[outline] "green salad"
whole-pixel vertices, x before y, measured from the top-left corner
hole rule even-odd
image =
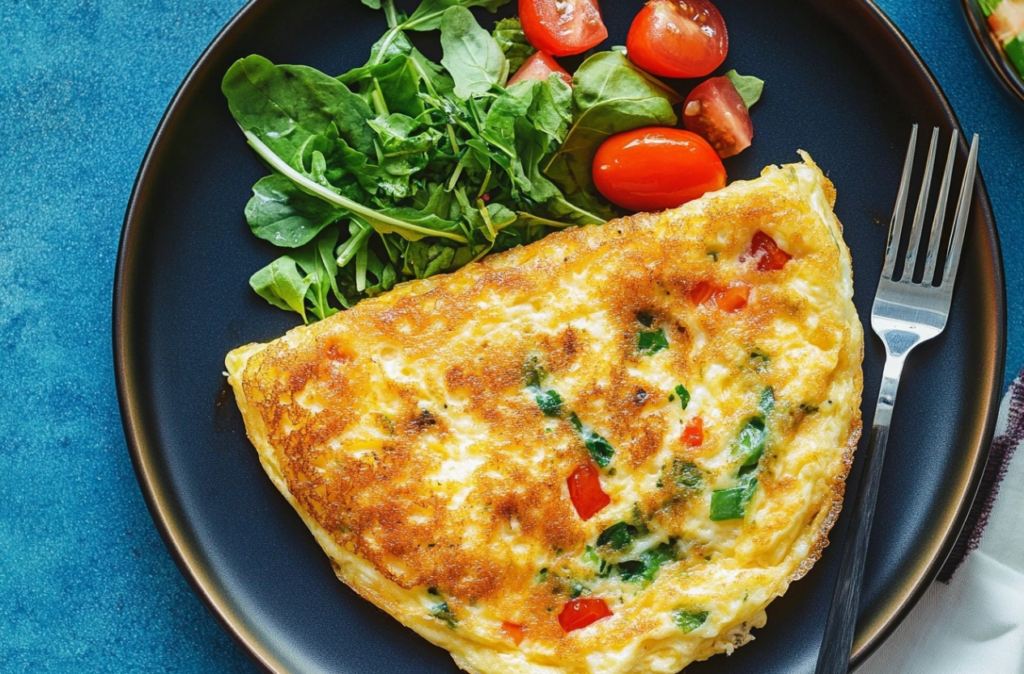
[[[254,235],[287,251],[249,279],[255,291],[273,305],[299,313],[306,322],[323,318],[405,281],[455,269],[486,254],[535,241],[556,228],[601,223],[620,214],[596,192],[589,170],[598,146],[611,135],[645,126],[675,126],[678,93],[633,65],[620,51],[597,52],[586,59],[573,76],[573,88],[555,74],[543,80],[506,81],[532,52],[516,19],[502,19],[488,32],[468,9],[477,6],[493,12],[509,0],[425,0],[408,16],[397,11],[391,0],[363,0],[364,4],[385,13],[388,29],[372,48],[366,64],[336,76],[301,65],[277,65],[256,54],[237,61],[225,75],[222,85],[230,110],[248,142],[272,172],[256,183],[244,213]],[[408,33],[437,30],[444,57],[435,64],[414,47]]]

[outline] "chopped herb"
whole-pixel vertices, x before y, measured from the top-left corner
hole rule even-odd
[[[572,582],[570,589],[570,598],[575,599],[579,597],[584,594],[590,594],[590,590],[578,582]]]
[[[688,404],[691,398],[690,394],[686,388],[681,384],[675,387],[675,392],[678,396],[683,410],[687,409]]]
[[[534,356],[529,359],[524,365],[522,373],[525,388],[539,388],[547,376],[547,372],[540,364],[538,359]]]
[[[764,420],[759,417],[750,418],[741,430],[736,443],[735,452],[741,462],[741,467],[756,465],[763,453],[765,446],[767,434]]]
[[[433,617],[445,622],[450,629],[456,629],[457,623],[458,622],[454,615],[448,606],[444,601],[430,608],[430,615]]]
[[[562,399],[556,390],[548,390],[546,391],[541,391],[535,395],[535,399],[542,412],[547,416],[556,417],[561,414]]]
[[[638,334],[638,344],[637,348],[638,352],[645,354],[653,354],[670,347],[663,329],[649,331],[640,331]]]
[[[710,506],[710,520],[715,521],[720,521],[743,518],[745,514],[745,508],[753,496],[758,483],[757,477],[751,472],[741,477],[739,486],[727,489],[713,491]]]
[[[640,536],[648,535],[649,531],[639,503],[634,503],[632,507],[632,521],[638,531]]]
[[[763,390],[760,396],[758,407],[759,411],[766,417],[770,415],[773,411],[775,406],[775,397],[773,388],[769,386]]]
[[[692,462],[688,462],[675,458],[673,461],[673,472],[675,483],[679,486],[694,490],[700,489],[702,485],[704,472]]]
[[[638,532],[636,527],[625,522],[619,522],[604,530],[599,536],[596,543],[600,547],[608,546],[614,550],[621,550],[631,545]]]
[[[754,365],[756,371],[761,372],[765,372],[770,364],[770,359],[768,355],[758,349],[750,353],[750,357]]]
[[[691,611],[684,609],[678,609],[673,612],[673,618],[675,623],[684,633],[688,633],[698,628],[705,623],[709,615],[708,611]]]
[[[652,328],[654,321],[654,316],[646,312],[641,312],[636,315],[638,321],[642,325],[647,328]]]
[[[540,570],[537,575],[537,583],[540,584],[546,582],[548,575],[548,569],[545,567]]]
[[[569,416],[569,420],[572,425],[581,436],[594,461],[599,466],[603,468],[608,466],[614,454],[614,449],[608,441],[600,435],[593,431],[585,428],[575,412],[571,412]]]
[[[627,560],[616,565],[620,577],[628,582],[640,582],[649,583],[653,581],[662,565],[676,559],[675,548],[671,542],[666,542],[644,552],[635,560]]]
[[[675,395],[670,393],[668,397],[668,401],[672,403],[675,399]]]

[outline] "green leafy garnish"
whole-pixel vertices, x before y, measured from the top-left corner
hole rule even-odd
[[[693,631],[705,623],[709,615],[709,611],[693,611],[681,608],[673,611],[673,619],[675,623],[685,634]]]
[[[640,554],[639,559],[623,561],[617,564],[616,568],[621,578],[629,582],[640,582],[649,583],[653,581],[662,565],[676,559],[675,548],[671,542],[665,542]]]
[[[675,483],[679,486],[696,491],[702,487],[704,476],[704,471],[691,462],[683,461],[674,457],[672,468]]]
[[[582,437],[584,443],[596,464],[603,468],[609,465],[614,454],[614,449],[608,441],[603,437],[590,429],[586,429],[575,412],[571,412],[568,419],[575,429]]]
[[[710,520],[715,521],[720,521],[743,518],[745,514],[745,508],[754,495],[758,482],[756,475],[752,471],[740,477],[739,485],[735,487],[713,491],[710,506]]]
[[[667,337],[662,329],[638,332],[638,338],[637,349],[640,353],[651,354],[669,348]]]
[[[282,256],[254,274],[250,279],[250,285],[255,292],[272,304],[283,309],[288,309],[298,312],[305,319],[305,297],[310,285],[310,280],[299,273],[295,260],[289,256]]]
[[[604,530],[598,537],[597,542],[598,547],[603,547],[607,546],[614,550],[621,550],[631,545],[639,530],[634,526],[625,522],[619,522]]]
[[[764,81],[754,76],[745,76],[738,74],[736,70],[730,70],[725,75],[733,84],[742,99],[748,110],[759,100],[763,91]]]
[[[435,618],[443,621],[451,629],[456,629],[458,621],[448,606],[446,601],[442,601],[442,602],[431,607],[430,611],[430,615]]]
[[[542,391],[536,394],[535,399],[542,412],[547,416],[554,417],[560,416],[562,409],[562,399],[556,390]]]
[[[755,417],[748,420],[742,428],[736,441],[734,451],[743,467],[757,464],[763,454],[767,437],[767,433],[764,421],[761,417]]]
[[[690,394],[686,388],[682,384],[675,386],[674,390],[680,401],[682,409],[685,410],[689,404],[690,398]]]

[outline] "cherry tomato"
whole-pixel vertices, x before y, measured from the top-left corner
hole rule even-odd
[[[723,18],[715,6],[707,0],[651,0],[634,19],[627,37],[627,56],[633,63],[650,73],[658,76],[680,78],[702,77],[711,73],[724,61],[728,50],[728,36]]]
[[[598,467],[592,462],[587,462],[576,469],[568,478],[568,487],[571,500],[580,518],[585,521],[589,519],[610,503],[610,497],[603,491],[600,481]]]
[[[522,642],[525,636],[524,629],[522,625],[506,621],[502,623],[502,629],[513,641],[517,646]]]
[[[744,308],[748,303],[750,288],[750,284],[742,283],[735,283],[715,294],[715,301],[717,308],[723,311],[732,313]]]
[[[581,53],[595,46],[607,38],[608,32],[603,22],[597,0],[519,0],[519,15],[524,33],[529,42],[538,50],[554,56],[567,56]]]
[[[700,136],[686,130],[664,127],[648,127],[617,134],[605,140],[596,153],[592,168],[593,180],[598,190],[612,202],[624,208],[635,211],[658,210],[675,207],[725,186],[726,173],[721,161],[711,146]]]
[[[709,79],[697,86],[688,96],[683,107],[683,121],[685,127],[707,139],[722,159],[733,156],[750,146],[753,136],[753,127],[747,107],[729,78],[723,76]]]
[[[753,235],[751,246],[751,256],[757,260],[757,270],[762,271],[776,271],[782,269],[792,256],[780,249],[775,241],[768,235],[759,230]]]
[[[522,80],[540,80],[545,81],[552,73],[556,74],[572,88],[572,76],[564,69],[550,56],[543,52],[537,52],[530,56],[509,80],[506,88]]]
[[[684,444],[690,447],[697,447],[703,444],[704,439],[703,424],[702,418],[698,416],[693,418],[684,428],[681,438]]]
[[[597,598],[584,598],[573,599],[565,605],[558,618],[560,624],[565,632],[569,632],[583,628],[598,620],[613,615],[604,600]]]

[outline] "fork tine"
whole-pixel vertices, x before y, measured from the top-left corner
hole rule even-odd
[[[938,253],[943,237],[945,215],[959,137],[958,129],[953,129],[941,186],[931,229],[929,243],[925,261],[925,266],[922,278],[922,283],[928,286],[933,286],[937,263]]]
[[[972,202],[972,197],[975,180],[979,140],[978,134],[974,134],[965,171],[958,202],[954,229],[940,287],[945,290],[951,291],[957,272],[960,259],[967,221]]]
[[[902,233],[902,227],[907,201],[907,195],[913,167],[913,162],[918,130],[918,125],[914,123],[908,146],[902,176],[890,225],[888,242],[881,277],[891,281]]]
[[[915,211],[911,232],[908,241],[905,264],[901,278],[901,282],[906,283],[912,282],[916,266],[918,252],[921,244],[923,225],[928,204],[939,134],[939,127],[933,127],[924,173]]]

